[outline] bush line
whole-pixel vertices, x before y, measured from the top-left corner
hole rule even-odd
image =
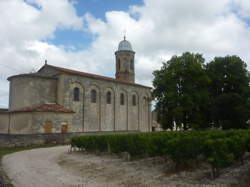
[[[148,157],[161,156],[165,156],[173,160],[177,168],[186,164],[191,161],[195,160],[202,156],[211,165],[212,173],[212,178],[218,177],[220,168],[226,167],[238,161],[243,162],[243,157],[246,152],[250,152],[250,130],[214,130],[212,131],[188,131],[168,132],[146,133],[117,134],[109,135],[94,135],[73,137],[71,140],[71,146],[86,150],[91,152],[95,151],[116,153],[127,152],[133,157],[148,156]]]

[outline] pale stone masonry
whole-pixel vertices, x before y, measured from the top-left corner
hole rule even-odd
[[[37,73],[16,75],[8,78],[10,82],[9,110],[0,110],[0,133],[21,134],[64,132],[85,132],[108,131],[139,131],[144,132],[151,131],[152,125],[150,100],[151,102],[151,89],[152,88],[134,83],[135,70],[134,65],[134,52],[130,43],[125,39],[119,43],[118,49],[115,53],[116,59],[116,78],[106,77],[68,69],[45,64]]]

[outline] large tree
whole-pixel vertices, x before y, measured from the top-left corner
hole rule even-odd
[[[250,119],[249,108],[249,97],[250,99],[249,90],[249,76],[248,72],[246,68],[247,66],[245,62],[236,56],[228,56],[224,57],[217,57],[211,62],[207,66],[207,72],[211,80],[210,89],[209,87],[211,106],[210,105],[211,122],[216,126],[224,128],[222,129],[241,128],[247,128],[246,120]]]
[[[202,128],[206,127],[207,121],[207,106],[209,94],[208,93],[208,89],[209,79],[205,71],[204,58],[199,54],[195,54],[187,52],[179,56],[174,56],[168,61],[164,63],[160,70],[154,71],[154,78],[153,83],[154,89],[153,93],[157,100],[156,106],[156,110],[158,113],[158,119],[164,129],[173,129],[174,125],[175,124],[184,128],[184,130],[191,128]]]

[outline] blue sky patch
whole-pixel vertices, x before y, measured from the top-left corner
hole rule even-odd
[[[105,19],[105,13],[109,11],[127,11],[131,5],[143,5],[143,0],[83,0],[85,1],[79,0],[75,0],[75,6],[78,15],[82,15],[88,12],[95,16],[97,18],[99,18],[103,20]]]
[[[72,0],[74,1],[70,1],[73,3],[79,17],[87,13],[91,14],[95,17],[105,21],[105,13],[109,11],[127,11],[131,5],[143,5],[143,0],[83,0],[85,1],[79,0]],[[57,29],[55,33],[54,32],[54,37],[47,42],[52,43],[56,45],[61,45],[69,49],[72,49],[71,46],[74,46],[76,51],[86,49],[92,41],[94,39],[92,35],[86,32],[82,31],[78,31],[66,29]]]
[[[93,35],[87,32],[81,31],[80,29],[80,31],[65,29],[58,29],[54,34],[54,38],[49,40],[48,41],[48,42],[58,46],[62,45],[62,46],[66,47],[66,50],[77,51],[86,49],[90,46],[89,45],[93,39]],[[74,48],[71,47],[75,46],[74,47]]]

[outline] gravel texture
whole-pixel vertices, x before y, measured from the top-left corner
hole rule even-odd
[[[101,155],[78,152],[69,152],[69,146],[58,146],[60,147],[42,148],[19,152],[4,156],[2,161],[3,167],[13,184],[17,187],[72,187],[115,187],[119,186],[128,187],[136,187],[181,186],[195,186],[199,187],[212,186],[228,186],[232,184],[245,184],[246,186],[250,185],[250,159],[246,159],[245,164],[241,165],[238,164],[221,171],[221,176],[215,180],[210,180],[210,168],[204,164],[200,165],[198,169],[188,169],[177,172],[172,172],[173,165],[171,162],[167,162],[162,158],[151,158],[129,161],[116,155],[101,154]]]

